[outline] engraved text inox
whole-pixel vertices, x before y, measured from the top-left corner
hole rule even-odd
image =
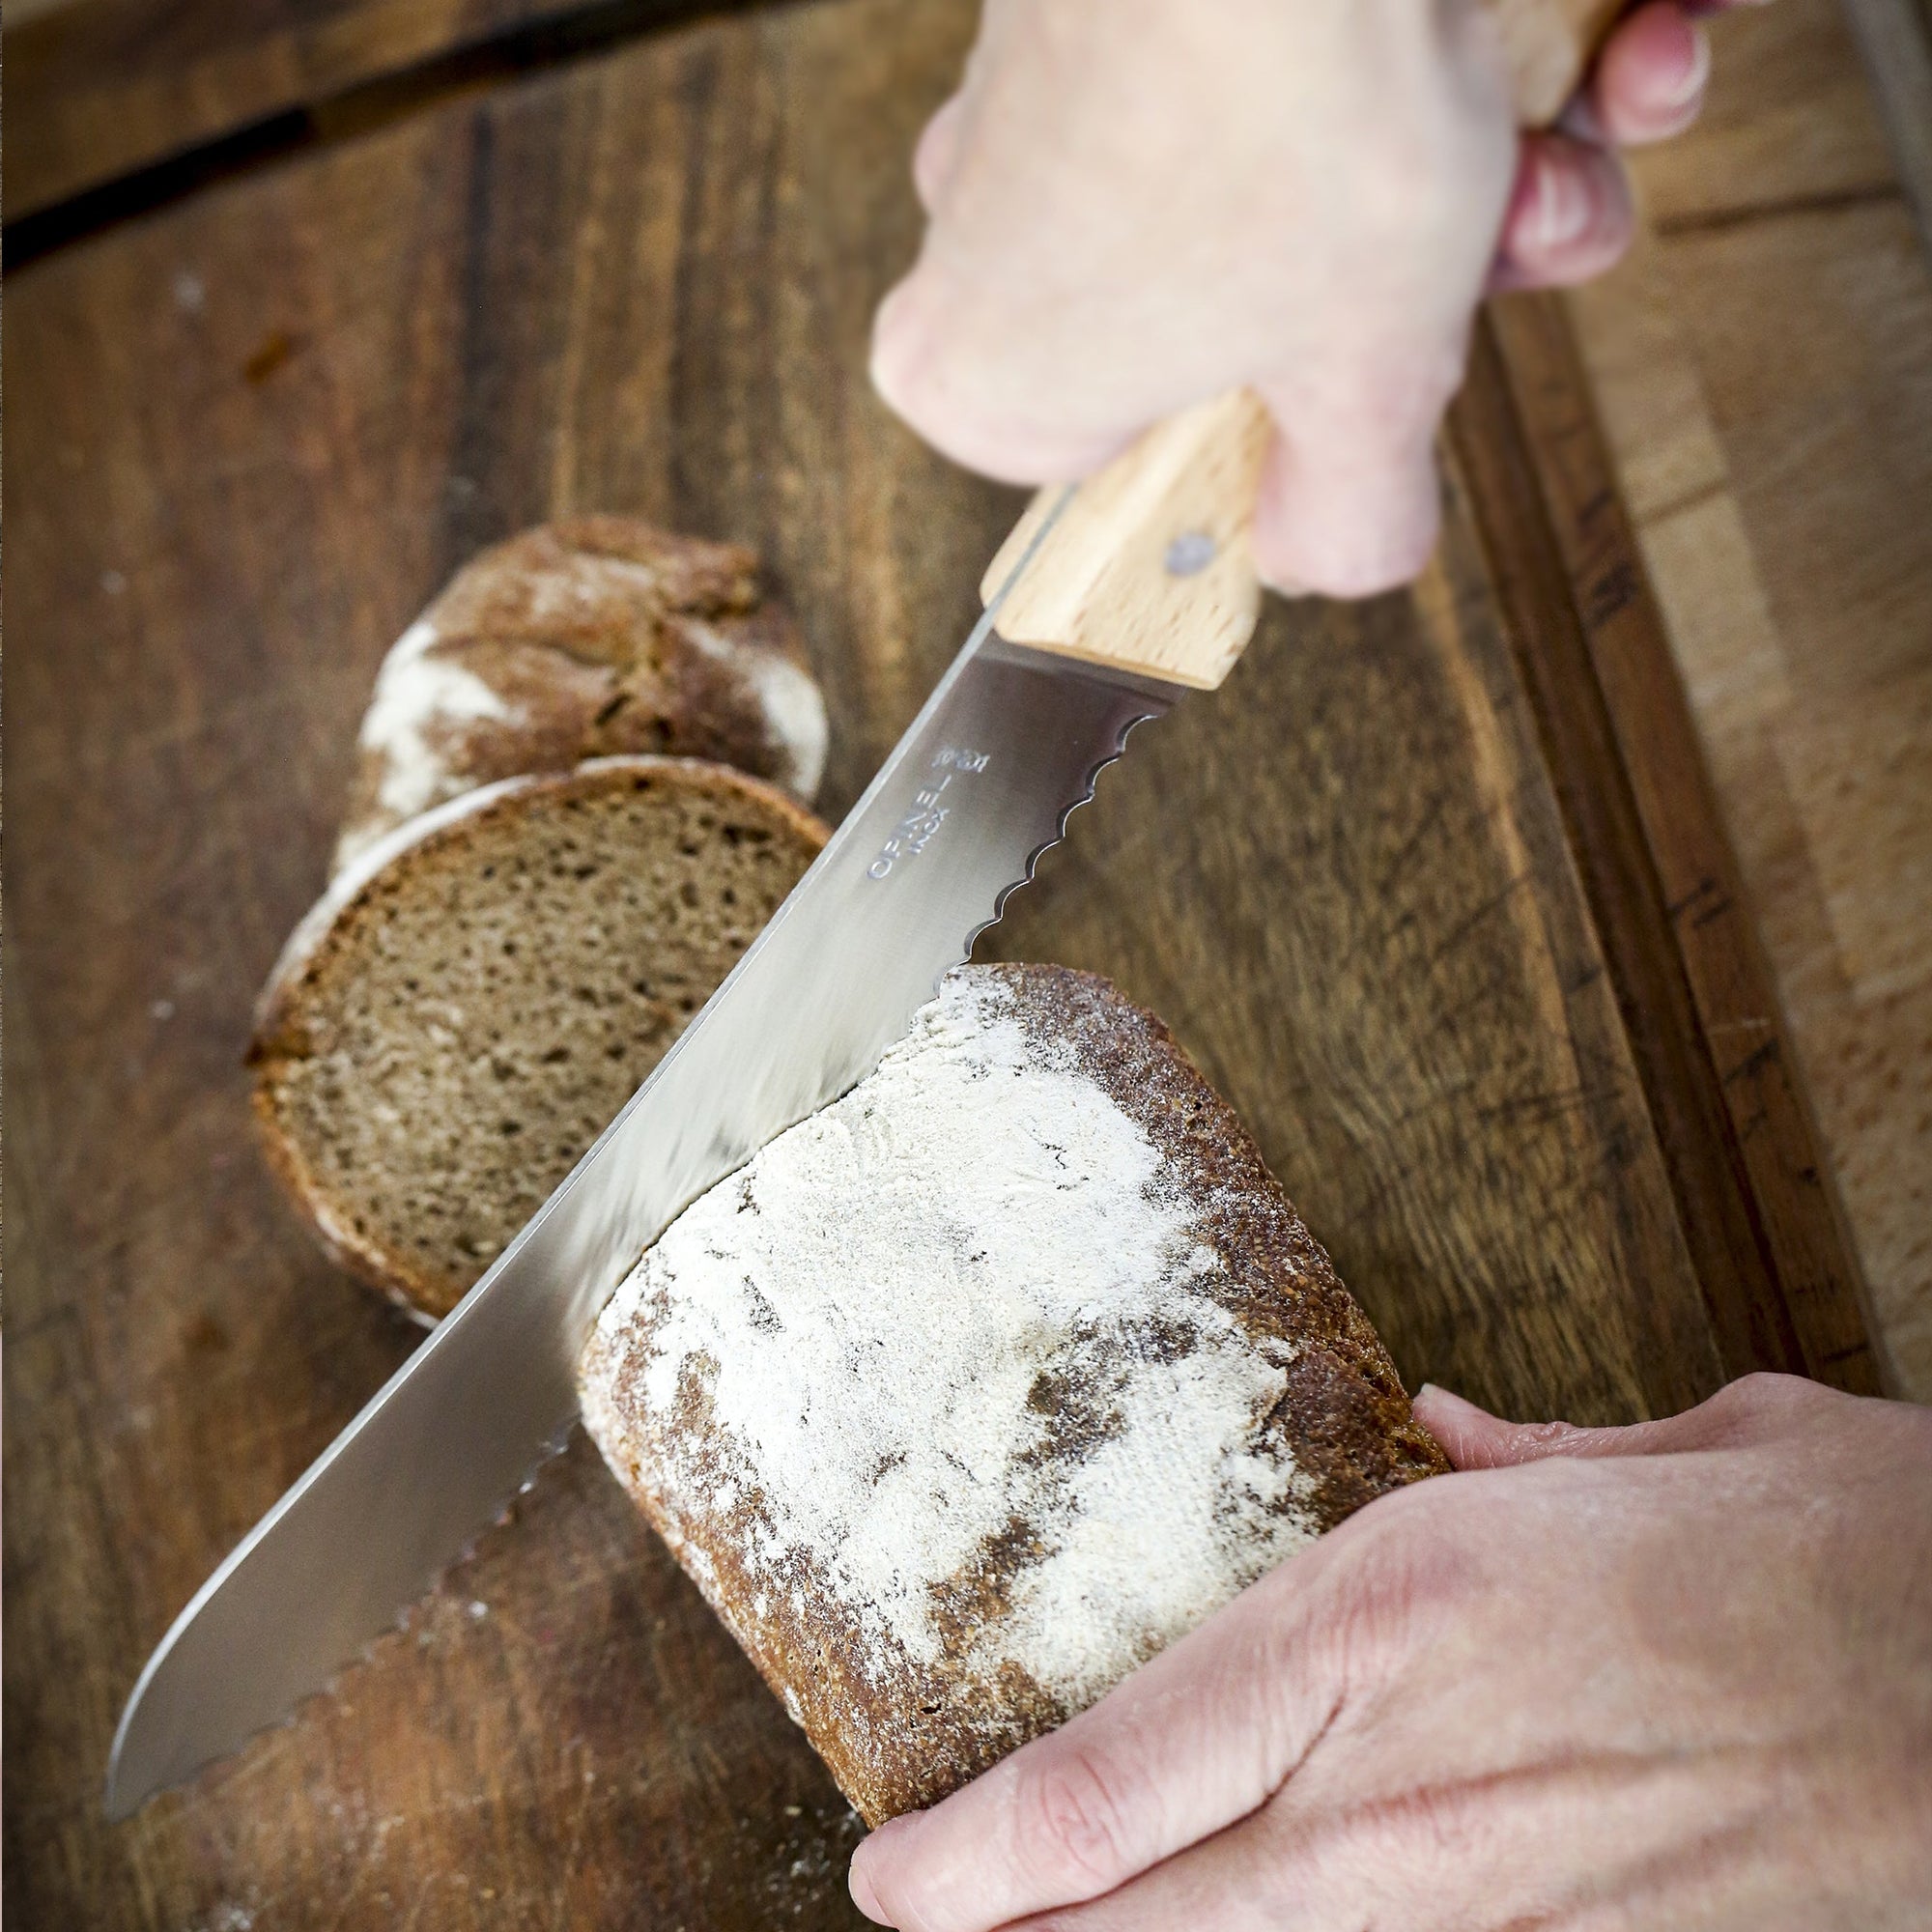
[[[922,854],[959,799],[950,791],[955,779],[984,773],[990,762],[990,753],[950,745],[943,747],[931,759],[923,781],[867,870],[867,877],[880,881],[890,875],[897,862]]]

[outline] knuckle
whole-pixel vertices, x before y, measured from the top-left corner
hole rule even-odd
[[[1292,1780],[1264,1808],[1261,1819],[1276,1872],[1293,1873],[1293,1883],[1301,1897],[1356,1903],[1357,1913],[1345,1923],[1381,1925],[1380,1917],[1360,1917],[1359,1904],[1370,1897],[1387,1905],[1390,1885],[1400,1888],[1435,1861],[1425,1857],[1415,1832],[1418,1822],[1411,1804],[1386,1800],[1348,1802],[1340,1796],[1316,1804],[1296,1800]]]
[[[914,147],[913,171],[918,190],[929,210],[939,199],[952,173],[958,149],[962,113],[962,97],[955,95],[943,103],[927,122]]]
[[[974,353],[975,334],[961,325],[959,304],[950,299],[944,277],[923,264],[880,305],[872,332],[870,373],[875,389],[896,412],[930,441],[949,447],[981,412],[978,393],[984,374],[982,355]]]
[[[1440,1512],[1424,1508],[1421,1486],[1381,1498],[1335,1533],[1342,1541],[1328,1585],[1323,1619],[1327,1639],[1346,1682],[1359,1684],[1384,1679],[1415,1644],[1455,1615],[1470,1596],[1471,1567],[1452,1529],[1439,1523]]]
[[[1821,1393],[1817,1385],[1802,1378],[1758,1370],[1730,1382],[1715,1399],[1747,1412],[1776,1412],[1802,1404]]]
[[[1426,525],[1416,522],[1398,528],[1374,527],[1335,532],[1324,538],[1312,535],[1289,539],[1270,547],[1263,556],[1263,568],[1270,577],[1329,597],[1361,600],[1398,590],[1411,582],[1426,567],[1435,548],[1436,528],[1433,521]]]
[[[1484,1806],[1479,1796],[1466,1785],[1417,1786],[1350,1808],[1340,1821],[1335,1851],[1356,1868],[1387,1868],[1390,1862],[1427,1869],[1463,1861],[1484,1840]]]
[[[1766,1425],[1804,1417],[1832,1402],[1832,1393],[1804,1378],[1769,1372],[1754,1372],[1732,1381],[1716,1394],[1705,1406],[1712,1419],[1730,1430],[1748,1434]]]
[[[939,346],[923,314],[917,291],[911,285],[901,285],[880,306],[872,337],[870,364],[871,379],[879,391],[900,413],[916,418],[933,384],[933,369]]]
[[[1140,1835],[1135,1823],[1148,1799],[1122,1766],[1109,1756],[1063,1737],[1054,1750],[1040,1754],[1022,1778],[1017,1799],[1021,1855],[1030,1871],[1094,1891],[1109,1889],[1134,1868],[1133,1846]]]

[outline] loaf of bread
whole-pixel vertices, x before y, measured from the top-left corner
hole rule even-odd
[[[663,1236],[603,1311],[581,1364],[582,1413],[603,1454],[870,1823],[935,1802],[1021,1744],[1073,1715],[1269,1569],[1379,1493],[1447,1466],[1417,1423],[1390,1358],[1233,1114],[1160,1024],[1101,979],[1049,966],[992,966],[956,971],[873,1074],[699,1199]]]
[[[341,1263],[421,1316],[440,1316],[457,1302],[618,1111],[802,875],[828,837],[823,824],[769,784],[707,761],[635,755],[589,761],[563,775],[516,778],[468,793],[397,828],[346,869],[291,938],[260,1000],[251,1052],[255,1107],[271,1165],[324,1246]]]
[[[632,518],[595,514],[541,526],[496,545],[469,562],[390,649],[360,730],[358,768],[333,867],[338,872],[402,821],[474,787],[515,775],[564,771],[594,755],[655,753],[712,758],[769,781],[804,805],[815,796],[827,749],[826,713],[790,618],[761,595],[754,556],[740,546],[671,535]]]

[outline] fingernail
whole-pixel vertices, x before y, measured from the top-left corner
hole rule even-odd
[[[889,1923],[859,1858],[855,1856],[848,1870],[848,1889],[853,1902],[866,1918],[880,1925]]]
[[[1689,104],[1702,93],[1708,81],[1712,63],[1711,45],[1707,37],[1702,31],[1692,30],[1692,57],[1685,70],[1662,97],[1660,104],[1672,108],[1681,108]]]
[[[1585,235],[1594,217],[1594,197],[1586,181],[1577,169],[1547,162],[1539,168],[1534,210],[1529,224],[1529,243],[1536,252],[1553,252],[1574,243]]]

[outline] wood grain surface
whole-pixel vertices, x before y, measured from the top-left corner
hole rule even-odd
[[[317,123],[379,106],[371,91],[430,62],[441,68],[415,76],[417,86],[459,85],[474,76],[460,57],[468,49],[494,49],[484,68],[499,67],[510,36],[539,54],[568,22],[601,37],[699,8],[668,0],[71,0],[9,26],[4,38],[9,107],[5,204],[10,223],[164,163],[199,146],[252,134],[249,148],[291,143],[317,131]]]
[[[1622,486],[1757,921],[1899,1391],[1932,1401],[1932,253],[1913,210],[1932,207],[1932,177],[1912,181],[1913,146],[1889,144],[1838,0],[1782,0],[1713,22],[1716,57],[1708,112],[1684,137],[1634,157],[1644,215],[1636,249],[1617,273],[1568,298]],[[1932,20],[1907,0],[1877,0],[1919,32],[1932,58]]]
[[[327,142],[45,254],[8,285],[7,898],[6,1904],[16,1925],[191,1928],[851,1925],[842,1870],[858,1829],[818,1764],[580,1440],[434,1599],[291,1724],[116,1829],[97,1809],[112,1722],[144,1657],[197,1583],[408,1351],[415,1332],[320,1259],[279,1203],[250,1142],[242,1057],[252,993],[322,878],[380,655],[449,571],[478,546],[547,515],[611,508],[757,545],[804,625],[835,722],[826,812],[848,806],[974,619],[978,579],[1020,499],[950,469],[886,417],[862,374],[870,308],[916,241],[906,158],[916,128],[957,75],[972,10],[938,0],[826,0],[624,43]],[[1557,509],[1509,524],[1479,493],[1544,475],[1503,372],[1485,362],[1463,414],[1442,554],[1414,593],[1353,609],[1275,603],[1228,684],[1146,731],[991,939],[996,951],[1102,969],[1161,1012],[1240,1109],[1403,1366],[1515,1413],[1615,1421],[1683,1406],[1751,1359],[1791,1360],[1790,1262],[1760,1174],[1723,1159],[1757,1265],[1707,1280],[1674,1164],[1711,1061],[1692,1005],[1649,1005],[1632,952],[1667,977],[1675,944],[1654,894],[1605,895],[1581,856],[1538,683],[1527,612],[1579,624]],[[1595,779],[1632,785],[1600,733]]]
[[[1498,591],[1510,611],[1573,849],[1629,1014],[1632,1042],[1726,1369],[1733,1376],[1767,1363],[1875,1392],[1879,1377],[1833,1189],[1822,1167],[1739,873],[1722,832],[1658,611],[1646,592],[1640,556],[1615,491],[1607,488],[1580,365],[1558,305],[1547,299],[1498,302],[1477,343],[1477,379],[1458,425],[1462,458],[1477,479]],[[1538,572],[1521,569],[1521,526],[1541,507],[1569,582],[1582,591],[1567,613]],[[1520,449],[1531,473],[1512,473],[1511,454]]]

